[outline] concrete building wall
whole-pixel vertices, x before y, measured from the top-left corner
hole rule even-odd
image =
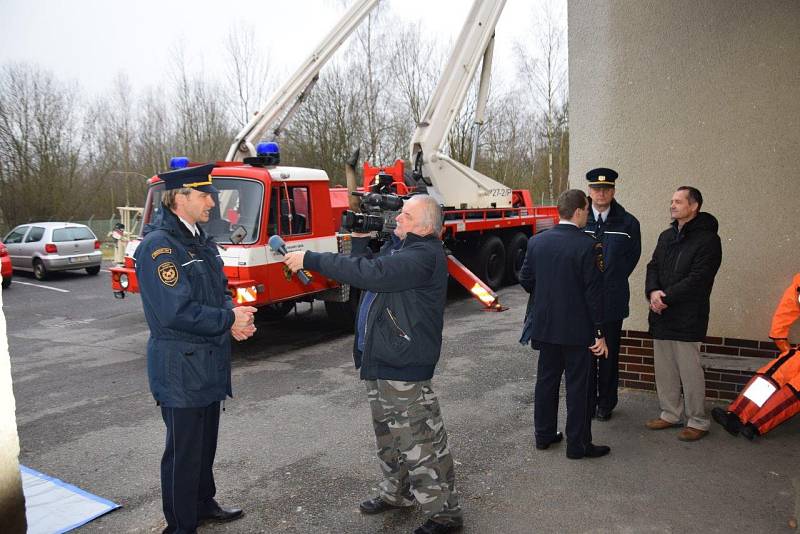
[[[780,295],[800,266],[800,4],[795,0],[605,0],[568,0],[570,112],[570,186],[585,188],[584,172],[596,166],[610,166],[619,172],[617,199],[642,222],[643,255],[632,279],[631,318],[624,324],[626,329],[647,330],[647,307],[643,294],[645,269],[659,233],[669,225],[669,200],[679,185],[698,186],[705,198],[703,209],[719,218],[724,259],[714,287],[709,336],[766,340],[771,316]]]

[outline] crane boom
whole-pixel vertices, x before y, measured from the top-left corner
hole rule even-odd
[[[416,177],[420,178],[429,186],[427,191],[446,207],[471,208],[510,207],[512,199],[512,189],[452,159],[443,152],[443,146],[463,104],[479,64],[483,63],[478,106],[480,115],[476,118],[476,122],[481,121],[487,91],[495,26],[505,4],[505,0],[475,0],[438,84],[416,128],[410,145],[411,162],[414,167]]]
[[[256,144],[274,124],[274,131],[276,136],[305,98],[318,79],[319,72],[340,46],[377,4],[379,0],[356,0],[343,17],[314,50],[310,56],[295,73],[273,96],[267,103],[236,136],[226,156],[225,161],[242,161],[244,157],[256,156]]]

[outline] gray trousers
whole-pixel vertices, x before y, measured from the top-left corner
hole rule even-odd
[[[654,359],[656,386],[661,410],[661,419],[673,423],[681,422],[685,415],[686,426],[701,430],[708,430],[711,426],[705,410],[705,377],[700,361],[700,342],[690,342],[654,339]]]
[[[380,485],[381,496],[385,501],[398,506],[411,506],[414,498],[430,518],[439,523],[455,525],[462,523],[462,512],[455,489],[455,479],[453,461],[447,445],[447,436],[441,416],[438,400],[431,387],[430,381],[410,382],[387,380],[366,380],[366,384],[378,450],[377,452],[384,478]]]

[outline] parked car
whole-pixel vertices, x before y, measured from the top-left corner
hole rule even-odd
[[[10,287],[12,280],[12,264],[7,249],[3,243],[0,243],[0,273],[2,276],[2,288],[4,289]]]
[[[43,222],[20,225],[7,234],[2,240],[8,250],[13,269],[24,271],[32,271],[37,279],[44,280],[49,272],[56,271],[84,269],[90,275],[97,275],[100,270],[102,255],[99,242],[90,228],[81,224],[61,222]]]

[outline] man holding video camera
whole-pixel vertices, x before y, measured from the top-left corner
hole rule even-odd
[[[414,531],[418,534],[446,533],[459,529],[463,523],[462,514],[454,484],[454,469],[437,398],[431,387],[431,379],[440,355],[448,275],[443,245],[439,237],[442,230],[442,211],[436,200],[426,195],[415,195],[404,202],[391,237],[376,254],[369,249],[370,234],[353,233],[351,255],[305,251],[289,252],[284,261],[293,272],[307,269],[362,289],[353,352],[356,367],[366,384],[383,476],[379,495],[361,503],[360,508],[366,515],[413,506],[415,499],[429,517],[426,523]]]

